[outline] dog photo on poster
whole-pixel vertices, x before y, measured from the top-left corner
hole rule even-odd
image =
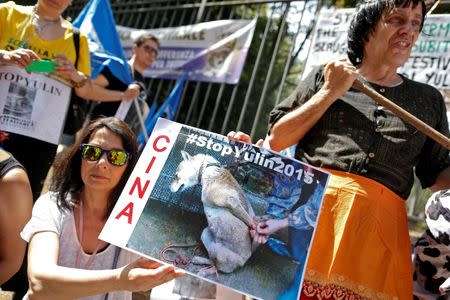
[[[316,168],[257,146],[229,140],[223,136],[163,119],[159,119],[147,144],[100,236],[103,240],[164,263],[172,264],[198,277],[260,299],[297,299],[303,276],[304,270],[329,174]]]

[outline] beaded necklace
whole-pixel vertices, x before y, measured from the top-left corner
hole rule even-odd
[[[52,25],[60,24],[62,17],[60,16],[52,20],[44,20],[45,23],[41,26],[40,27],[39,22],[40,16],[36,13],[37,11],[37,5],[33,5],[32,12],[30,16],[28,21],[24,23],[24,27],[28,24],[34,26],[35,29],[33,34],[32,34],[21,42],[20,43],[19,48],[26,48],[26,47],[29,43],[31,39],[37,35],[39,35]],[[35,23],[35,25],[32,24]]]

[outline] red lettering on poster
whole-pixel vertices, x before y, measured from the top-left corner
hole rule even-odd
[[[160,139],[165,139],[168,144],[170,141],[169,137],[164,135],[163,135],[156,137],[153,143],[153,149],[157,152],[162,152],[166,150],[168,148],[166,147],[159,148],[158,146],[158,143]]]
[[[130,224],[132,223],[133,209],[134,205],[133,202],[129,202],[125,208],[114,218],[118,219],[122,217],[122,216],[127,217],[127,221],[129,225]]]
[[[157,157],[153,156],[150,161],[148,165],[145,173],[148,174],[150,171],[156,159],[156,158]]]
[[[137,176],[134,180],[128,195],[132,196],[135,192],[137,190],[138,197],[141,199],[143,198],[150,183],[150,177],[147,179]],[[165,135],[161,135],[156,137],[152,145],[153,150],[157,152],[157,153],[161,153],[168,149],[167,144],[170,143],[170,138]],[[126,216],[128,224],[132,224],[134,203],[130,201],[125,208],[114,218],[119,219]],[[157,157],[153,156],[150,160],[148,164],[146,169],[145,174],[149,174],[152,167],[156,161]]]
[[[130,190],[129,195],[132,195],[136,187],[138,191],[138,196],[141,200],[143,198],[146,190],[150,182],[150,180],[146,180],[144,187],[142,188],[141,180],[140,177],[136,177],[136,178]]]

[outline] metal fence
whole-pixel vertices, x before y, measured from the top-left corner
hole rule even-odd
[[[186,25],[202,22],[224,19],[250,19],[257,18],[257,24],[251,46],[243,70],[240,81],[235,85],[189,81],[185,85],[176,121],[185,124],[223,134],[231,130],[240,130],[251,134],[254,139],[264,137],[267,129],[267,117],[273,106],[289,94],[295,87],[299,80],[303,62],[299,56],[307,50],[307,37],[311,31],[319,9],[323,6],[323,1],[253,0],[214,1],[208,0],[144,0],[136,1],[110,0],[117,25],[141,29],[160,28]],[[168,95],[175,84],[175,80],[155,79],[146,79],[151,101],[162,102]],[[407,211],[412,220],[422,220],[424,200],[430,193],[421,191],[417,181],[409,200]],[[66,16],[75,18],[88,0],[74,1],[74,3],[66,12]]]
[[[202,22],[224,19],[258,19],[253,39],[243,70],[240,81],[235,85],[188,81],[183,91],[181,103],[176,119],[178,122],[223,134],[231,130],[240,130],[251,134],[254,139],[264,137],[267,127],[267,116],[272,107],[290,93],[299,81],[303,63],[301,53],[306,51],[308,36],[311,31],[319,9],[325,4],[326,0],[297,0],[228,0],[223,1],[213,0],[110,0],[116,24],[141,29],[158,28],[187,25]],[[416,181],[407,204],[407,211],[411,221],[422,221],[424,204],[430,195],[430,190],[421,190],[419,183]],[[147,79],[146,83],[149,90],[150,102],[157,101],[161,103],[168,95],[175,84],[175,80]],[[74,19],[89,0],[75,0],[65,13],[65,17]],[[35,4],[35,0],[17,0],[17,4],[30,5]]]
[[[141,29],[172,27],[223,19],[258,19],[253,39],[243,70],[240,81],[236,85],[188,81],[185,86],[176,119],[178,122],[223,134],[231,130],[239,130],[249,133],[255,138],[264,137],[266,129],[268,113],[277,102],[291,92],[298,82],[301,61],[299,57],[300,50],[305,48],[304,41],[311,29],[320,1],[303,1],[237,0],[229,1],[191,0],[144,0],[136,1],[110,0],[116,24]],[[156,101],[160,103],[166,98],[175,84],[175,80],[155,79],[147,79],[150,102]],[[76,1],[66,10],[66,16],[75,18],[88,1]],[[307,15],[309,19],[303,17]]]

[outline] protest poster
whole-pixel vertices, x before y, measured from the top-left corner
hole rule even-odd
[[[257,20],[219,20],[184,26],[153,29],[139,29],[117,26],[122,45],[127,56],[131,56],[131,48],[134,39],[145,33],[149,33],[157,37],[161,43],[157,58],[150,68],[146,69],[142,74],[146,77],[176,79],[186,72],[188,76],[187,80],[225,83],[234,84],[238,82],[253,35]]]
[[[190,274],[259,299],[273,299],[290,290],[293,300],[297,298],[307,258],[329,174],[325,172],[267,149],[248,144],[229,140],[223,136],[160,118],[155,127],[99,238],[103,240],[150,258],[182,268]],[[269,223],[277,223],[281,229],[268,236],[269,240],[264,244],[253,246],[249,228],[265,229]]]
[[[408,60],[400,70],[401,73],[413,80],[429,84],[441,90],[450,90],[450,15],[439,14],[437,15],[427,15],[423,28],[419,38],[414,45],[410,56]]]
[[[328,62],[334,59],[343,58],[347,57],[347,32],[354,10],[353,8],[345,9],[334,9],[321,9],[311,40],[311,43],[302,76],[306,77],[314,67]]]
[[[434,14],[426,16],[422,31],[412,49],[410,57],[404,65],[399,70],[400,73],[411,79],[431,85],[440,90],[450,90],[450,15],[446,14]],[[347,51],[347,33],[354,10],[355,9],[325,9],[320,12],[318,21],[312,38],[311,45],[303,74],[303,78],[311,71],[313,67],[341,57],[345,59]]]
[[[71,91],[71,87],[53,78],[37,73],[28,73],[20,68],[12,66],[0,66],[0,130],[23,135],[54,144],[58,144],[63,128],[70,100]]]

